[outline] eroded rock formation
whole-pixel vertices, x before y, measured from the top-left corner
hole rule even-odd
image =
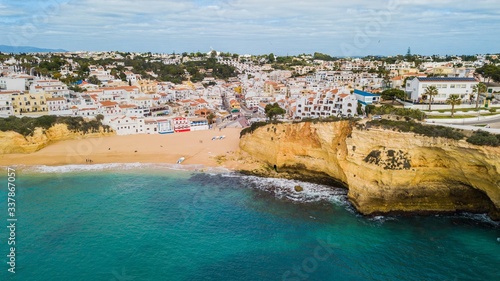
[[[83,132],[75,132],[68,130],[67,125],[63,124],[57,124],[44,131],[41,127],[35,130],[32,136],[25,137],[18,133],[12,131],[4,132],[0,132],[0,154],[17,153],[31,153],[39,150],[51,143],[57,141],[73,139],[79,139],[91,137],[96,137],[112,135],[116,133],[108,133],[101,130],[100,132],[87,134],[83,134]]]
[[[500,219],[500,148],[494,147],[472,145],[463,140],[458,141],[442,138],[435,138],[388,130],[358,128],[348,121],[330,123],[269,124],[241,137],[240,148],[255,160],[263,164],[261,169],[249,171],[259,175],[295,178],[311,178],[322,181],[335,180],[349,189],[348,195],[350,200],[362,214],[371,214],[410,212],[424,213],[465,211],[476,212],[488,212],[493,219]]]

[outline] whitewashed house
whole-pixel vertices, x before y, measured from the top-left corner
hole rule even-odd
[[[204,118],[191,118],[189,119],[190,123],[190,129],[191,131],[208,130],[209,128],[208,120]]]
[[[328,90],[324,90],[318,93],[313,93],[309,95],[299,98],[296,102],[293,108],[295,112],[291,114],[295,119],[312,118],[335,116],[345,116],[350,117],[356,115],[357,101],[356,96],[352,94],[347,94],[339,93],[339,89],[332,89]]]
[[[110,118],[105,118],[103,123],[109,125],[112,129],[116,131],[117,135],[123,135],[138,134],[145,133],[145,120],[146,119],[142,118],[123,116],[118,117]]]
[[[359,102],[363,105],[375,104],[380,102],[380,95],[367,92],[356,89],[355,89],[353,93]]]
[[[422,97],[428,86],[435,86],[437,89],[439,94],[433,97],[434,101],[444,103],[450,95],[455,94],[459,96],[463,101],[470,100],[471,95],[474,95],[473,89],[479,82],[474,78],[452,77],[416,77],[413,79],[406,82],[406,91],[409,97],[416,103],[422,102]]]
[[[8,93],[4,93],[0,92],[0,116],[6,117],[14,114],[13,107],[11,100],[12,100],[11,95]]]

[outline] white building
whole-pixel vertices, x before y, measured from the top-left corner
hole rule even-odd
[[[11,95],[8,93],[4,93],[0,92],[0,116],[5,117],[10,116],[14,114],[11,99],[12,101]]]
[[[134,73],[130,71],[126,71],[125,73],[126,77],[126,80],[130,82],[133,86],[139,80],[141,79],[141,75],[137,74]]]
[[[157,119],[158,133],[161,134],[167,134],[174,133],[174,130],[172,120],[168,119],[159,119],[158,121]]]
[[[122,117],[109,118],[111,119],[105,118],[104,123],[109,125],[112,129],[116,131],[117,135],[121,135],[140,134],[146,132],[145,127],[145,118],[130,117],[126,116],[120,116]]]
[[[98,108],[99,108],[98,112],[106,116],[118,115],[122,115],[122,108],[120,108],[118,103],[110,101],[100,101],[99,104]]]
[[[100,109],[93,107],[88,107],[78,108],[75,106],[74,106],[70,109],[74,112],[73,114],[77,116],[87,117],[91,116],[95,116],[98,114],[98,110]]]
[[[416,103],[420,102],[425,91],[430,86],[435,86],[437,89],[439,94],[433,97],[434,101],[439,102],[445,102],[449,96],[455,94],[465,101],[470,99],[471,95],[474,95],[473,89],[479,82],[474,78],[448,77],[432,77],[428,78],[416,77],[412,80],[407,81],[406,86],[406,91],[409,97]]]
[[[4,77],[0,77],[0,90],[17,91],[22,91],[26,90],[26,81],[28,81],[24,78],[16,78]]]
[[[188,118],[182,117],[177,117],[173,119],[173,124],[174,130],[176,133],[179,132],[187,132],[191,131],[191,123]]]
[[[332,116],[352,116],[356,115],[357,101],[355,94],[342,94],[336,89],[333,90],[326,90],[298,99],[296,104],[293,108],[294,113],[290,114],[296,119],[325,117]]]
[[[104,83],[106,83],[109,81],[113,80],[115,77],[112,75],[111,74],[110,70],[107,70],[105,69],[101,66],[98,67],[94,66],[89,66],[89,68],[90,74],[89,72],[89,77],[94,76],[96,76],[97,79]]]
[[[127,116],[132,117],[145,117],[151,115],[151,111],[149,107],[140,107],[133,105],[119,105],[119,106],[124,114]]]
[[[58,97],[54,98],[46,98],[47,105],[49,112],[50,115],[53,115],[60,111],[64,111],[69,109],[69,106],[65,98],[63,97]]]
[[[43,92],[51,97],[64,97],[68,99],[69,97],[69,91],[66,84],[65,84],[58,80],[37,80],[33,82],[33,83],[30,87],[30,93],[34,94]]]
[[[190,119],[190,125],[191,131],[206,130],[208,130],[209,129],[208,120],[204,118],[192,118],[194,119]]]
[[[354,92],[354,94],[359,102],[364,105],[372,104],[380,102],[380,95],[367,92],[355,89]]]

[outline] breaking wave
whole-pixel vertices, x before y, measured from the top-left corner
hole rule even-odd
[[[347,190],[339,187],[334,187],[294,180],[274,178],[263,178],[255,176],[248,176],[240,175],[241,179],[240,179],[244,186],[255,189],[264,191],[271,194],[277,198],[297,202],[315,202],[326,201],[334,203],[338,205],[349,205],[347,198]]]

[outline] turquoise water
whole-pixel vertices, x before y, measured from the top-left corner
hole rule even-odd
[[[8,273],[8,229],[4,226],[0,232],[0,280],[290,280],[500,280],[500,227],[480,215],[413,217],[386,217],[368,218],[358,215],[345,200],[345,191],[303,183],[304,192],[298,195],[292,191],[297,182],[226,174],[211,174],[188,171],[178,171],[156,166],[95,166],[83,166],[88,170],[83,172],[79,166],[20,170],[17,176],[16,274]],[[7,212],[6,169],[3,169],[0,210],[6,226]]]

